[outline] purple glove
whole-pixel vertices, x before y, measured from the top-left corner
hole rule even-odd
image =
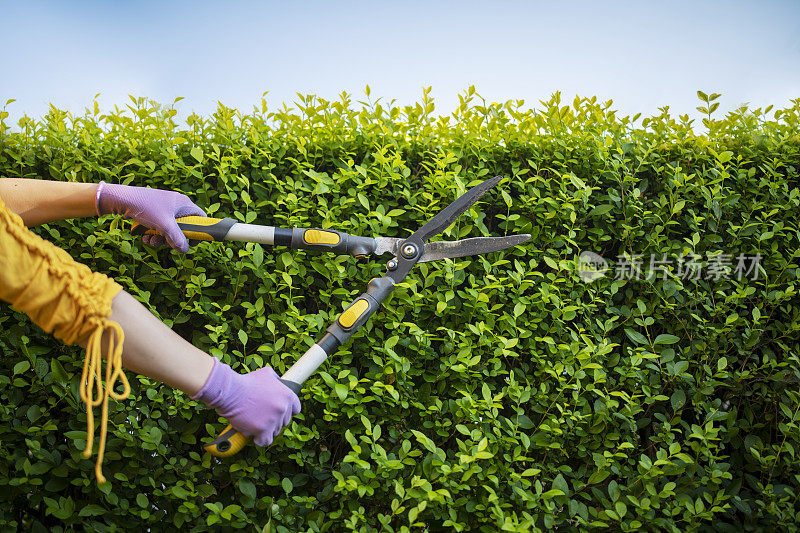
[[[143,241],[154,246],[162,245],[165,241],[173,248],[185,253],[189,248],[188,241],[177,225],[176,218],[188,216],[205,216],[205,212],[196,205],[184,194],[176,192],[150,188],[111,184],[101,181],[97,187],[96,198],[96,208],[99,215],[114,213],[133,220],[151,229],[157,230],[163,235],[144,235]]]
[[[298,396],[281,382],[273,369],[267,366],[246,374],[240,374],[233,370],[226,364],[215,359],[213,368],[205,384],[192,398],[203,402],[214,409],[228,420],[234,429],[245,435],[253,438],[256,445],[262,446],[271,444],[273,440],[289,422],[292,416],[299,413],[301,408]]]

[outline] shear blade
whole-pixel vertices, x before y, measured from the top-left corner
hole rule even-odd
[[[453,202],[443,209],[410,237],[409,240],[417,242],[425,242],[430,238],[440,233],[450,226],[457,218],[474,204],[491,189],[499,183],[503,178],[501,175],[485,180],[485,181],[473,187]]]
[[[530,239],[530,234],[519,234],[503,237],[480,237],[472,238],[456,241],[442,241],[430,242],[425,245],[424,253],[418,262],[427,262],[450,258],[454,258],[495,252],[516,246]]]

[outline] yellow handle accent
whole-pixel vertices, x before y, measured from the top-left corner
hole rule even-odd
[[[304,241],[308,244],[324,244],[335,245],[340,243],[340,237],[336,232],[312,229],[306,231],[303,236]]]
[[[206,226],[210,226],[222,221],[222,219],[209,217],[193,216],[189,216],[185,217],[181,217],[175,220],[180,224],[181,223],[189,224]]]
[[[183,232],[187,239],[202,241],[212,241],[214,240],[212,236],[206,233],[203,233],[191,231],[183,231]],[[157,234],[158,232],[151,230],[145,233],[148,234]]]
[[[236,454],[249,442],[250,438],[238,432],[229,424],[214,441],[204,446],[204,449],[216,457],[228,457]]]
[[[177,218],[176,221],[180,226],[183,224],[189,224],[203,226],[212,226],[223,220],[221,219],[209,217],[191,216]],[[214,241],[213,237],[206,233],[194,231],[187,231],[182,229],[185,236],[189,239],[201,241]],[[151,235],[161,235],[161,232],[152,229],[148,229],[142,234]],[[134,230],[141,225],[137,222],[133,224],[132,230]]]
[[[369,302],[365,299],[358,299],[342,313],[338,320],[342,328],[349,328],[369,309]]]

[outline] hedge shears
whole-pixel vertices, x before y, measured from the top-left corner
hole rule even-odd
[[[320,250],[358,257],[391,253],[394,257],[386,264],[387,272],[383,277],[371,279],[365,292],[353,300],[312,346],[281,376],[281,381],[299,396],[302,385],[319,366],[365,324],[391,292],[409,273],[417,263],[495,252],[521,244],[530,238],[530,234],[518,234],[502,237],[479,237],[453,241],[427,242],[431,238],[441,233],[491,189],[501,181],[501,175],[477,184],[442,210],[409,237],[401,238],[356,236],[330,229],[285,228],[241,223],[230,218],[184,217],[177,219],[178,225],[188,239],[203,241],[241,241],[288,247],[297,249]],[[235,455],[250,439],[228,425],[214,440],[203,447],[214,456],[224,457]],[[132,232],[137,235],[158,233],[136,223]]]

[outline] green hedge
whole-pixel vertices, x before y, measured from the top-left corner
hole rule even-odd
[[[701,125],[684,116],[618,117],[609,102],[578,98],[570,106],[557,95],[529,110],[522,101],[487,103],[469,89],[452,115],[437,116],[428,91],[418,105],[401,107],[368,98],[362,103],[301,96],[293,108],[267,109],[266,103],[248,113],[220,106],[213,116],[177,121],[175,108],[140,99],[107,115],[91,108],[79,117],[53,107],[44,118],[9,124],[6,110],[0,117],[0,175],[76,181],[107,181],[182,190],[210,213],[281,226],[332,227],[356,234],[403,237],[472,185],[498,173],[509,179],[465,215],[444,238],[531,232],[527,245],[484,257],[419,265],[363,330],[309,380],[302,394],[303,410],[269,449],[248,446],[237,458],[218,460],[200,452],[200,442],[225,422],[181,393],[143,377],[133,377],[131,400],[113,403],[104,471],[111,482],[98,488],[90,461],[79,455],[85,444],[85,413],[77,391],[83,352],[60,345],[6,305],[0,307],[0,527],[33,531],[126,530],[406,531],[589,530],[797,530],[800,519],[800,358],[799,244],[800,99],[781,111],[743,109],[717,118],[715,96],[700,94],[706,117]],[[107,217],[54,223],[36,230],[94,269],[111,275],[181,335],[242,371],[270,364],[282,373],[383,267],[385,263],[241,244],[203,243],[186,256],[146,246],[130,236],[127,221]],[[650,256],[673,262],[670,275],[625,277],[617,269],[624,254],[642,255],[646,275]],[[602,278],[586,284],[577,260],[585,250],[615,262]],[[677,259],[700,255],[700,279],[679,275]],[[761,256],[757,274],[736,275],[738,256]],[[722,253],[734,258],[728,270],[706,277]]]

